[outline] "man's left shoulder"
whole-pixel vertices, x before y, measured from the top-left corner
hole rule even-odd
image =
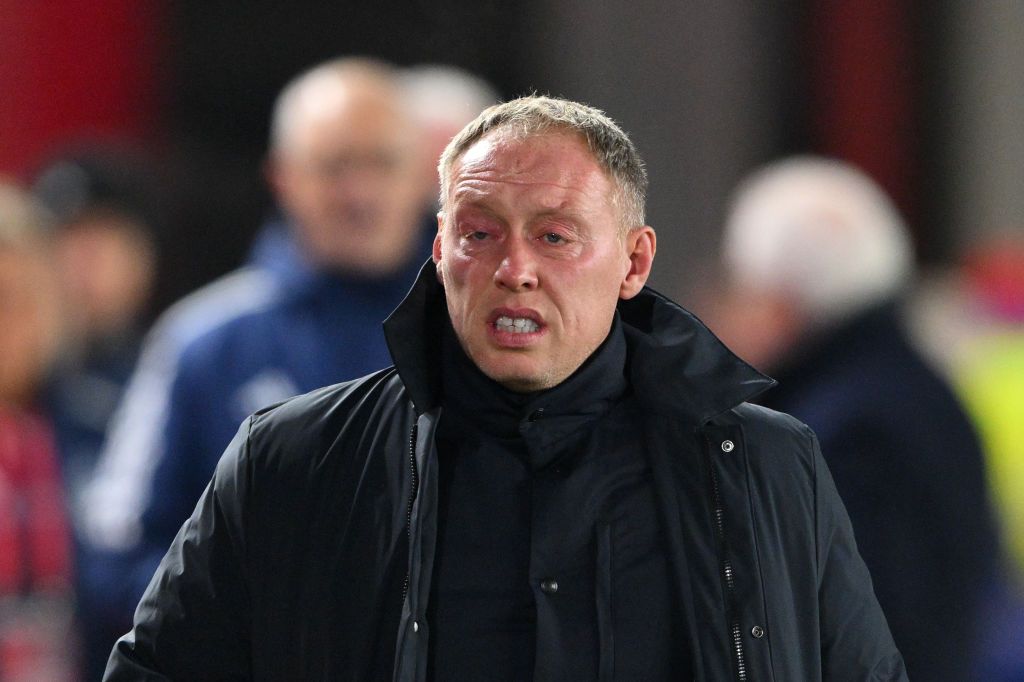
[[[798,464],[804,467],[813,468],[813,460],[816,447],[816,438],[811,428],[791,415],[752,403],[743,403],[709,421],[709,428],[735,432],[751,464],[756,466],[769,465],[777,467]]]
[[[753,432],[763,435],[779,435],[790,434],[796,437],[804,438],[813,435],[812,431],[806,424],[789,414],[760,405],[752,403],[744,402],[710,420],[711,425],[724,426],[733,426],[741,428],[748,432]]]

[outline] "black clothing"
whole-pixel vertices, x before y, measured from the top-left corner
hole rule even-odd
[[[519,415],[530,396],[518,395],[495,384],[472,365],[447,328],[442,351],[443,372],[442,405],[446,415],[439,423],[437,435],[439,498],[435,573],[427,619],[431,634],[429,679],[439,681],[484,679],[518,681],[532,678],[536,613],[529,577],[530,518],[529,499],[530,481],[527,450],[518,432]]]
[[[438,490],[436,432],[443,419],[438,340],[447,314],[433,264],[428,262],[408,297],[384,325],[396,367],[296,398],[251,416],[233,440],[191,519],[183,526],[140,603],[133,630],[116,644],[106,675],[107,680],[238,679],[425,680],[430,642],[427,614],[437,538]],[[856,551],[849,522],[810,429],[790,417],[744,403],[772,383],[734,357],[697,319],[647,288],[619,306],[627,346],[628,382],[637,409],[628,414],[626,433],[644,441],[653,483],[653,505],[664,530],[674,614],[683,620],[682,636],[697,680],[906,680],[902,663],[873,594],[867,570]],[[550,647],[551,666],[562,668],[563,647]],[[614,641],[615,651],[624,651],[637,642]]]
[[[862,312],[830,332],[806,342],[776,374],[781,384],[763,396],[763,404],[792,414],[813,428],[851,518],[860,551],[874,578],[875,590],[912,679],[957,682],[970,678],[972,627],[977,621],[979,598],[995,574],[998,553],[996,528],[986,499],[983,454],[968,419],[949,388],[913,348],[902,330],[896,303],[887,303]]]
[[[485,376],[465,356],[452,333],[446,334],[443,355],[442,419],[438,429],[439,489],[438,542],[433,590],[428,615],[431,637],[431,678],[439,680],[528,680],[599,679],[604,668],[617,679],[670,680],[689,670],[678,618],[673,622],[670,570],[644,449],[631,430],[636,404],[626,397],[626,341],[617,318],[608,339],[574,375],[551,390],[525,395],[506,390]],[[614,645],[628,638],[631,646]]]

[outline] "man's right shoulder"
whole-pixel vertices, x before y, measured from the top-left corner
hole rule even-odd
[[[259,410],[249,419],[249,439],[251,456],[259,458],[262,465],[314,458],[330,449],[341,439],[349,443],[369,442],[386,434],[396,427],[403,431],[415,421],[414,408],[395,368],[389,367],[360,378],[320,388]]]

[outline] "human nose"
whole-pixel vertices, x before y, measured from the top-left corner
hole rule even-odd
[[[499,287],[514,291],[530,291],[536,289],[538,282],[535,262],[527,246],[517,239],[513,239],[508,243],[504,254],[495,272],[494,280]]]
[[[331,187],[336,196],[342,200],[356,203],[376,200],[386,193],[387,181],[378,173],[365,169],[356,169],[334,178],[331,183]]]

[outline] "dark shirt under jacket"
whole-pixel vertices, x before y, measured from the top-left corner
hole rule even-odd
[[[636,427],[638,407],[626,383],[626,343],[617,317],[608,339],[571,378],[551,390],[532,394],[514,394],[487,378],[466,358],[449,327],[443,349],[444,409],[438,432],[441,501],[435,577],[428,614],[431,646],[430,673],[434,680],[689,679],[690,672],[678,615],[678,596],[670,591],[670,569],[653,496],[650,471]]]

